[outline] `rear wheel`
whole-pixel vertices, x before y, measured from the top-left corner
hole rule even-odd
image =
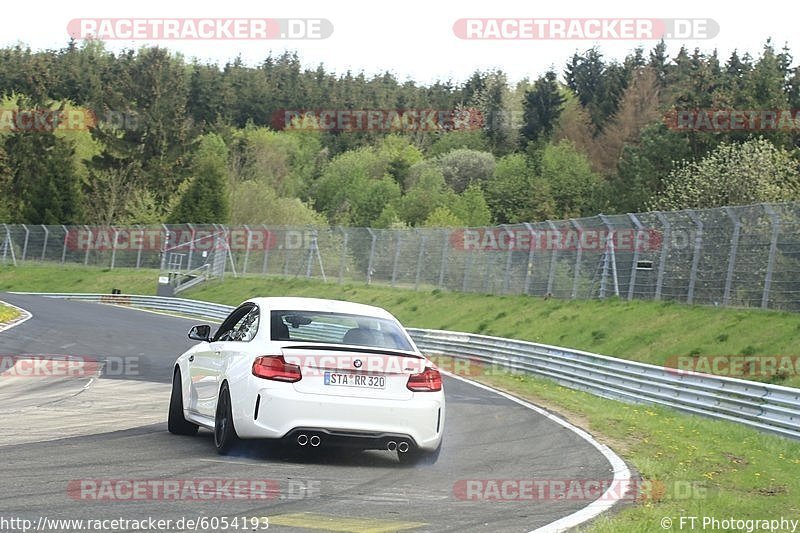
[[[227,454],[238,439],[233,421],[230,395],[227,383],[221,388],[218,400],[215,419],[214,438],[215,446],[219,454],[223,455]]]
[[[198,430],[198,425],[188,422],[185,418],[183,408],[182,382],[180,370],[176,368],[174,374],[168,416],[168,428],[169,432],[179,435],[195,435]]]

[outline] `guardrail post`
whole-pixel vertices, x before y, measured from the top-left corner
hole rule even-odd
[[[445,274],[449,248],[449,234],[448,230],[442,230],[444,234],[442,252],[441,258],[442,257],[439,276],[438,285],[439,288],[443,287],[444,283]]]
[[[547,286],[547,294],[552,296],[557,255],[558,249],[557,245],[551,252],[550,264],[549,268]],[[554,232],[558,231],[558,229],[552,221],[548,220],[547,223],[551,230]],[[548,241],[553,242],[551,239],[547,239]]]
[[[656,288],[654,298],[657,301],[661,299],[665,269],[665,265],[667,257],[668,249],[671,238],[671,224],[663,213],[656,211],[655,214],[663,226],[663,231],[661,241],[661,251],[657,276]]]
[[[629,280],[628,296],[628,300],[631,301],[634,295],[637,267],[640,255],[640,238],[644,229],[644,227],[634,213],[628,213],[628,216],[635,226],[635,237],[633,240],[634,249]]]
[[[415,280],[415,290],[418,290],[421,276],[422,263],[424,256],[425,244],[428,236],[422,233],[420,237],[420,242],[418,254],[418,258],[416,267]],[[417,229],[413,230],[420,236],[420,231]]]
[[[371,244],[369,256],[368,260],[367,275],[367,284],[370,284],[372,280],[373,271],[375,246],[377,237],[373,230],[370,228],[366,228],[369,233],[371,237]]]
[[[702,222],[695,211],[689,210],[688,212],[689,216],[695,224],[697,229],[696,230],[694,247],[687,297],[687,303],[692,304],[694,299],[694,295],[697,278],[697,273],[702,246],[703,232],[704,226]]]
[[[61,264],[65,264],[65,259],[67,248],[68,242],[69,232],[68,228],[64,225],[60,225],[64,231],[64,237],[62,253],[61,260]]]
[[[578,233],[577,237],[578,246],[577,246],[575,263],[573,277],[573,284],[571,292],[571,299],[576,299],[580,276],[580,265],[582,257],[582,251],[583,247],[582,242],[582,235],[583,229],[579,222],[575,219],[570,219],[570,221]]]
[[[44,232],[43,244],[42,248],[41,261],[45,260],[47,246],[49,234],[49,231],[46,225],[42,224],[41,226]]]
[[[22,224],[22,228],[23,228],[25,232],[25,236],[23,246],[21,257],[21,261],[25,261],[26,258],[30,232],[25,224]]]
[[[91,248],[91,244],[93,240],[93,235],[92,231],[89,227],[88,225],[84,225],[84,226],[88,232],[89,236],[86,249],[84,260],[84,265],[88,265],[89,256]]]
[[[723,209],[733,223],[733,229],[730,243],[731,247],[729,255],[723,298],[723,306],[727,306],[730,301],[730,296],[738,248],[741,226],[741,222],[738,217],[732,209],[728,207],[724,207]]]
[[[524,294],[529,294],[530,290],[530,284],[533,266],[534,252],[536,246],[535,242],[535,231],[529,222],[525,222],[524,225],[530,234],[530,247],[527,260],[527,266],[525,274],[524,287]]]
[[[117,228],[113,226],[110,226],[114,233],[114,236],[112,246],[112,252],[110,265],[110,269],[115,269],[115,262],[117,249],[118,239],[119,232]]]
[[[395,287],[398,270],[399,259],[401,246],[402,232],[396,230],[395,233],[396,237],[395,242],[395,250],[393,264],[393,268],[391,282],[391,287]]]
[[[769,305],[769,299],[775,260],[780,227],[780,219],[778,215],[771,206],[764,204],[764,210],[771,219],[772,227],[768,260],[761,305],[762,309],[767,309]]]
[[[245,229],[246,233],[246,247],[243,266],[242,269],[242,273],[244,276],[247,272],[247,268],[250,254],[250,248],[252,244],[252,236],[251,231],[248,225],[242,225]]]

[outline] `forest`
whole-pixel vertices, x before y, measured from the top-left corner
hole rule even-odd
[[[766,41],[757,56],[736,52],[719,58],[717,51],[681,48],[670,54],[663,40],[648,50],[636,47],[622,61],[606,58],[597,47],[573,54],[559,68],[512,83],[502,70],[476,71],[465,81],[440,80],[428,85],[399,79],[389,70],[379,75],[304,67],[297,53],[269,54],[260,65],[245,65],[238,57],[222,65],[190,60],[159,46],[111,53],[101,41],[69,42],[59,50],[32,50],[21,44],[0,49],[0,220],[7,223],[52,224],[96,224],[210,223],[376,227],[464,227],[654,210],[672,210],[800,199],[800,67],[794,66],[790,49]]]

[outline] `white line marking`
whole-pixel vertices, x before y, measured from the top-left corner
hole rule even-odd
[[[21,317],[19,317],[5,324],[0,325],[0,332],[10,329],[23,323],[33,317],[33,316],[30,312],[26,310],[4,301],[0,301],[1,303],[18,311],[21,313]]]
[[[632,474],[624,461],[607,446],[594,439],[588,432],[545,410],[531,403],[478,382],[472,381],[445,371],[441,371],[449,376],[482,389],[489,391],[534,411],[567,429],[572,431],[596,448],[610,462],[614,475],[613,481],[610,488],[596,500],[592,502],[584,508],[544,526],[535,529],[530,533],[555,533],[568,530],[596,517],[611,508],[626,495],[627,491],[619,488],[632,487]]]

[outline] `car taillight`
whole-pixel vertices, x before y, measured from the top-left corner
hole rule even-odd
[[[442,388],[442,382],[440,372],[433,368],[427,368],[421,373],[411,375],[408,380],[407,387],[409,390],[417,392],[431,392],[440,391]]]
[[[278,381],[291,382],[299,381],[302,377],[300,367],[286,362],[281,354],[277,356],[261,356],[256,358],[253,364],[252,371],[253,375],[261,378]]]

